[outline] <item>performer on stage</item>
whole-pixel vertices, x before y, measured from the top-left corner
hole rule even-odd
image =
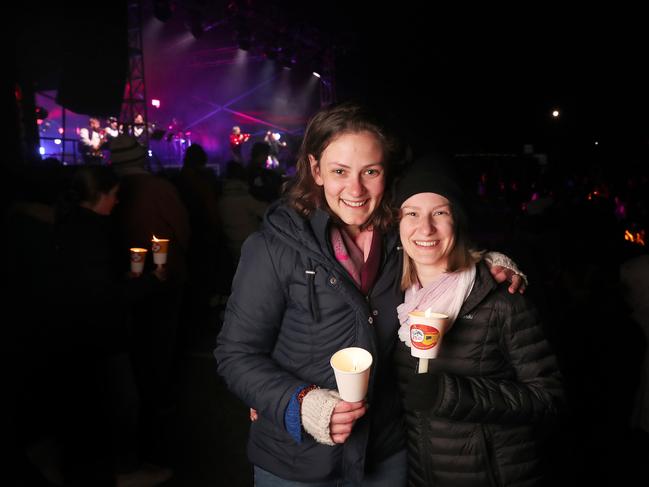
[[[263,140],[269,145],[269,154],[266,165],[270,169],[278,168],[279,164],[278,156],[281,147],[286,147],[287,143],[285,141],[281,141],[281,134],[272,132],[268,130]]]
[[[130,135],[133,135],[137,140],[140,145],[144,147],[148,147],[148,137],[152,134],[156,124],[145,124],[143,115],[138,113],[134,116],[133,125],[131,126]]]
[[[108,125],[105,129],[106,137],[109,141],[115,138],[119,135],[123,133],[123,125],[119,124],[118,119],[112,115],[108,120]]]
[[[232,159],[238,162],[243,163],[242,148],[242,144],[249,140],[251,135],[248,133],[242,133],[239,126],[234,126],[230,135],[230,145],[232,152]]]
[[[103,159],[102,148],[106,141],[105,133],[100,127],[100,122],[98,118],[90,116],[88,128],[81,128],[79,132],[79,140],[78,149],[81,154],[85,164],[101,164]]]

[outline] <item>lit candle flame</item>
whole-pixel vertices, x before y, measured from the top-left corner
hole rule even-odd
[[[627,241],[643,246],[645,246],[645,231],[643,230],[634,233],[628,230],[625,230],[624,239]]]

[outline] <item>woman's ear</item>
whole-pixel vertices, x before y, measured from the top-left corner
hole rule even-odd
[[[324,182],[321,176],[320,170],[320,166],[317,160],[310,154],[308,155],[311,171],[312,176],[316,184],[323,187]]]

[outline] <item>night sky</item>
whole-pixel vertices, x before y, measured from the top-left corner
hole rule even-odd
[[[461,16],[417,8],[383,12],[378,17],[382,20],[361,27],[358,32],[358,48],[349,54],[348,62],[338,72],[349,74],[351,91],[368,93],[373,102],[385,105],[420,137],[445,139],[468,149],[506,150],[512,144],[540,142],[548,137],[560,135],[578,144],[598,139],[647,145],[649,99],[647,69],[647,40],[633,24],[637,20],[630,11],[618,18],[615,12],[602,12],[570,18],[563,12],[472,12]],[[549,114],[555,106],[563,113],[559,124]]]

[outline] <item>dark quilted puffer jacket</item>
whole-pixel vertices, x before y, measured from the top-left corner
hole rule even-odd
[[[451,329],[444,335],[438,358],[429,361],[429,373],[436,374],[439,391],[434,400],[432,408],[421,411],[406,411],[407,437],[409,457],[409,484],[413,486],[481,486],[530,486],[543,485],[543,466],[538,444],[544,428],[553,421],[562,398],[561,379],[556,360],[545,337],[536,312],[523,295],[510,295],[505,286],[496,286],[484,264],[478,264],[475,284]],[[400,389],[405,397],[408,382],[415,373],[417,363],[406,346],[400,341],[395,354]]]

